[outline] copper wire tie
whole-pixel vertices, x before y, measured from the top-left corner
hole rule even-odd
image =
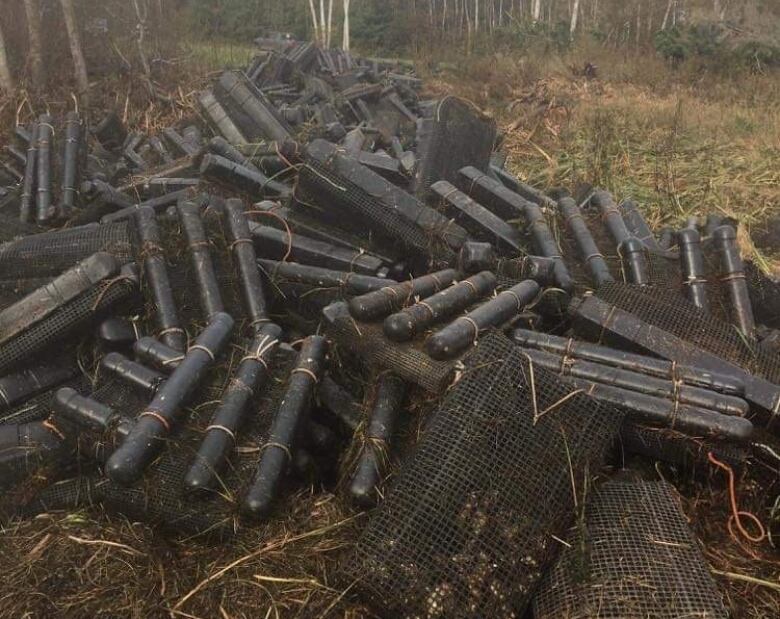
[[[248,238],[240,238],[235,240],[230,244],[229,251],[233,251],[236,246],[240,244],[251,244],[252,240]]]
[[[171,426],[168,420],[161,415],[157,412],[153,411],[145,411],[139,415],[139,418],[144,417],[150,417],[154,419],[160,423],[168,433],[171,431]]]
[[[302,373],[308,375],[314,382],[316,385],[319,381],[319,380],[315,373],[311,370],[307,368],[296,368],[291,371],[291,374]]]
[[[212,424],[206,428],[206,432],[213,430],[219,430],[227,434],[231,438],[234,443],[237,442],[237,438],[234,432],[230,429],[223,425],[216,424]]]
[[[189,352],[195,350],[200,350],[206,353],[210,358],[212,362],[215,361],[215,354],[211,350],[204,346],[199,344],[195,344],[189,348]]]
[[[260,449],[260,453],[261,453],[270,447],[275,447],[282,450],[286,455],[288,459],[288,463],[292,461],[292,454],[289,447],[280,443],[276,442],[266,442]]]

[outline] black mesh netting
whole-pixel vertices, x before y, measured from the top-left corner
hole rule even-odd
[[[11,242],[18,238],[34,234],[40,230],[36,225],[30,224],[20,223],[18,213],[9,212],[0,214],[0,242]]]
[[[455,362],[442,362],[433,360],[414,343],[395,343],[386,338],[383,331],[382,323],[359,323],[352,318],[345,303],[335,303],[324,310],[324,324],[326,332],[343,350],[355,355],[375,370],[391,370],[400,377],[433,393],[440,393],[452,382],[456,369]]]
[[[4,342],[0,346],[0,375],[17,368],[35,355],[55,346],[61,345],[65,339],[76,336],[103,317],[113,309],[128,310],[137,290],[137,282],[129,277],[121,275],[112,279],[104,280],[56,309],[44,318]]]
[[[530,375],[528,359],[502,335],[494,331],[483,337],[475,351],[467,359],[461,378],[449,391],[426,428],[415,453],[365,529],[344,572],[375,607],[391,617],[521,617],[540,578],[559,547],[553,536],[561,534],[575,516],[575,507],[590,473],[597,471],[606,451],[618,432],[624,416],[579,392],[573,393],[550,374],[537,368]]]
[[[133,242],[129,222],[121,221],[112,223],[90,225],[36,234],[0,246],[0,281],[55,277],[97,252],[111,253],[121,265],[133,259]]]
[[[15,424],[23,424],[35,421],[41,421],[49,417],[52,411],[52,403],[58,389],[67,386],[86,393],[91,382],[85,377],[81,375],[53,388],[38,394],[11,408],[0,413],[0,425]]]
[[[419,161],[414,184],[415,193],[422,198],[427,197],[428,189],[436,182],[442,180],[455,182],[459,170],[468,165],[487,172],[496,137],[496,127],[495,122],[478,113],[470,104],[454,97],[445,97],[432,111],[432,116],[421,121],[417,137]]]
[[[607,284],[599,287],[597,294],[600,299],[636,316],[641,320],[693,344],[703,350],[715,355],[773,383],[780,384],[780,360],[758,348],[755,343],[745,339],[734,326],[710,316],[689,303],[674,290],[648,286],[643,287],[618,284]]]
[[[748,262],[745,266],[745,271],[747,279],[749,292],[755,316],[757,322],[773,329],[780,329],[780,283],[774,281],[762,273],[760,269],[753,263]]]
[[[263,391],[255,395],[246,424],[238,435],[237,453],[220,476],[219,485],[213,493],[191,494],[184,489],[184,478],[198,450],[203,434],[220,399],[228,378],[222,369],[214,368],[188,408],[190,414],[181,431],[177,433],[141,481],[133,487],[127,488],[114,483],[97,473],[67,480],[50,486],[39,494],[23,510],[28,514],[55,509],[66,509],[87,504],[100,504],[107,509],[187,535],[229,536],[236,531],[237,506],[256,469],[273,415],[283,394],[292,361],[291,356],[277,355],[271,366],[273,374]],[[147,405],[151,397],[116,379],[108,378],[95,391],[92,397],[133,418]],[[90,443],[82,438],[79,446],[88,459],[105,450],[96,442]],[[246,353],[243,349],[234,349],[231,365]]]
[[[324,218],[348,227],[355,227],[366,236],[366,227],[371,233],[371,241],[381,249],[393,255],[408,256],[424,261],[449,262],[454,258],[453,249],[457,249],[467,237],[462,229],[430,208],[421,204],[412,196],[338,150],[335,146],[321,140],[317,140],[307,147],[299,173],[296,195],[302,203],[315,207]]]
[[[701,619],[724,619],[728,617],[703,556],[669,485],[663,482],[620,481],[614,480],[603,485],[587,505],[584,526],[572,532],[571,546],[566,548],[555,568],[547,574],[534,601],[535,619],[679,619],[685,617]]]
[[[654,428],[625,423],[621,431],[620,446],[624,456],[633,454],[676,465],[685,470],[694,470],[698,468],[710,470],[711,464],[708,459],[708,454],[712,452],[721,461],[733,467],[741,467],[747,464],[750,456],[749,451],[743,446],[721,442],[704,440],[666,428]]]

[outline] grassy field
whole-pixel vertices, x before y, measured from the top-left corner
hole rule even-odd
[[[761,232],[768,218],[780,216],[780,74],[731,73],[689,65],[674,69],[650,53],[618,52],[588,45],[563,55],[495,56],[473,59],[455,71],[447,71],[434,77],[437,89],[459,92],[496,116],[506,133],[505,148],[510,154],[508,166],[521,179],[543,188],[562,186],[571,190],[590,184],[611,190],[619,198],[633,198],[643,205],[651,224],[679,224],[686,216],[718,213],[736,218],[744,225],[743,248],[780,275],[780,246],[774,257],[770,248],[754,249],[749,236]],[[579,74],[587,61],[598,66],[597,79],[587,79]]]

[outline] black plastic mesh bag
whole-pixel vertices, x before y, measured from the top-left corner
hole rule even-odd
[[[521,617],[540,578],[559,547],[553,536],[561,534],[574,518],[576,505],[590,472],[597,471],[607,449],[619,431],[622,414],[560,384],[556,377],[538,368],[530,376],[528,359],[502,335],[494,331],[482,338],[476,350],[468,357],[461,379],[452,387],[427,426],[416,451],[359,540],[345,571],[372,606],[391,617]]]
[[[367,229],[371,232],[373,241],[381,248],[393,254],[409,255],[419,261],[440,263],[454,260],[454,253],[466,239],[465,231],[432,209],[422,204],[414,197],[370,170],[324,140],[316,140],[306,147],[305,153],[288,152],[289,157],[304,160],[300,170],[296,196],[303,197],[302,202],[313,200],[318,214],[327,220],[365,234]]]
[[[4,245],[0,247],[0,280],[19,280],[49,277],[54,278],[96,252],[104,252],[113,255],[121,265],[133,260],[133,242],[128,221],[122,221],[113,223],[89,225],[32,235]]]
[[[483,171],[487,171],[496,138],[496,127],[495,122],[476,112],[473,106],[455,97],[445,97],[433,108],[431,117],[423,119],[417,134],[419,162],[414,184],[414,191],[420,198],[425,198],[431,185],[437,181],[444,180],[454,183],[461,168],[471,166]]]
[[[534,601],[535,619],[679,619],[683,617],[702,619],[724,619],[728,616],[703,556],[669,485],[664,482],[612,481],[603,485],[587,505],[584,528],[575,532],[571,547],[567,547],[555,568],[547,574]]]
[[[54,346],[61,345],[67,338],[75,336],[95,323],[113,309],[119,307],[124,310],[130,309],[130,304],[137,291],[137,282],[135,278],[124,273],[114,278],[102,281],[56,309],[45,317],[6,341],[0,347],[0,375],[16,369],[33,356]]]
[[[780,283],[774,281],[762,273],[760,269],[752,262],[747,262],[745,266],[745,270],[751,302],[755,316],[757,322],[773,329],[780,329]]]
[[[344,350],[359,357],[362,361],[377,370],[389,370],[406,380],[434,393],[440,393],[453,381],[456,369],[456,363],[435,361],[413,343],[395,343],[385,337],[382,322],[374,323],[357,323],[349,313],[346,303],[338,302],[327,307],[323,310],[325,331]]]
[[[715,355],[775,384],[780,384],[780,360],[757,347],[755,343],[745,339],[734,326],[710,316],[692,305],[676,291],[654,287],[645,287],[615,284],[607,284],[600,287],[597,294],[600,299],[636,316],[641,320],[693,344],[703,350]]]

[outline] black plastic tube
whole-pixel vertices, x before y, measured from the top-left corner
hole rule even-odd
[[[548,225],[540,206],[513,192],[500,182],[493,179],[474,167],[466,167],[459,171],[457,184],[465,192],[481,204],[506,221],[521,218],[525,221],[526,227],[533,240],[537,253],[556,261],[556,280],[559,287],[568,292],[572,290],[574,283],[562,257],[560,248]]]
[[[652,251],[662,251],[651,229],[647,223],[637,204],[631,200],[626,200],[620,206],[626,226],[630,233]]]
[[[721,271],[721,278],[728,291],[731,304],[733,320],[744,336],[751,339],[755,338],[756,325],[747,285],[743,263],[737,243],[736,231],[730,226],[721,226],[714,231],[712,236],[720,255]]]
[[[163,213],[166,209],[177,204],[181,201],[185,201],[193,198],[193,188],[189,188],[171,192],[167,194],[152,198],[143,202],[127,207],[106,215],[101,218],[101,223],[107,223],[122,220],[130,219],[139,211],[144,208],[150,208],[157,214]]]
[[[81,120],[78,112],[69,112],[66,118],[65,127],[64,164],[62,176],[62,192],[59,207],[61,216],[65,218],[69,217],[72,210],[75,206],[78,187],[79,159],[79,154],[81,143]]]
[[[219,475],[236,446],[236,437],[249,410],[250,401],[256,393],[262,390],[270,376],[269,364],[282,333],[281,328],[274,324],[266,324],[261,329],[242,360],[222,397],[221,401],[212,418],[196,455],[186,475],[184,482],[186,488],[190,490],[210,489],[218,487]]]
[[[228,114],[226,110],[216,98],[211,90],[207,90],[199,94],[198,101],[203,112],[207,117],[211,125],[228,141],[233,144],[243,144],[247,142],[246,138]]]
[[[106,464],[106,472],[110,479],[122,485],[129,485],[140,479],[145,470],[165,443],[166,439],[174,429],[181,415],[182,406],[199,385],[205,373],[228,342],[234,321],[228,314],[218,312],[199,336],[181,363],[161,386],[144,412],[140,414],[130,433],[115,452],[109,458]]]
[[[652,377],[645,374],[579,359],[574,359],[565,355],[530,349],[524,349],[532,359],[541,361],[549,370],[557,362],[557,371],[561,374],[644,394],[682,404],[689,405],[714,411],[727,415],[744,416],[749,412],[749,404],[744,400],[734,396],[720,394],[713,391],[678,383],[667,379]]]
[[[597,191],[591,198],[591,204],[600,210],[602,220],[609,231],[616,246],[618,246],[629,238],[633,238],[624,221],[622,215],[618,206],[609,192],[603,191]]]
[[[604,258],[595,242],[578,206],[572,198],[563,198],[558,203],[559,210],[574,240],[596,286],[600,286],[602,283],[615,281]]]
[[[709,313],[710,307],[707,292],[707,283],[703,257],[701,249],[701,239],[698,231],[690,228],[685,228],[677,232],[677,239],[684,287],[686,295],[693,304],[704,311]]]
[[[260,172],[250,169],[245,166],[218,155],[208,154],[203,157],[200,168],[200,173],[202,177],[228,185],[246,192],[255,196],[281,198],[289,197],[292,193],[290,188],[284,184],[269,178]]]
[[[239,164],[255,173],[261,173],[261,170],[255,166],[251,159],[244,154],[222,137],[218,136],[211,139],[208,144],[208,150],[213,154],[224,158]]]
[[[34,291],[14,304],[0,311],[0,343],[16,335],[38,322],[79,295],[91,288],[99,282],[119,272],[119,264],[112,255],[105,253],[95,253],[44,286]]]
[[[741,441],[747,440],[752,433],[753,427],[752,423],[743,417],[727,415],[714,411],[684,404],[676,403],[666,399],[589,380],[570,376],[566,376],[573,386],[583,390],[596,399],[625,408],[628,418],[635,422],[676,429],[680,431]],[[528,350],[529,362],[557,373],[561,369],[560,360],[557,356],[533,350]]]
[[[320,404],[337,419],[349,430],[354,432],[360,424],[363,417],[363,412],[361,404],[344,388],[335,381],[330,375],[325,374],[320,382],[317,393]]]
[[[150,207],[145,207],[138,210],[136,214],[136,224],[139,238],[141,242],[140,256],[142,260],[148,286],[152,296],[156,320],[159,331],[159,338],[166,345],[177,350],[185,350],[187,341],[186,333],[182,327],[178,316],[159,229],[154,210]]]
[[[174,129],[169,127],[163,130],[163,135],[168,141],[181,155],[193,157],[197,156],[200,152],[200,148],[184,138],[181,134]]]
[[[139,388],[151,397],[155,394],[167,377],[163,374],[130,359],[119,353],[113,352],[106,354],[101,362],[101,367],[125,381]]]
[[[142,337],[136,341],[133,347],[135,354],[142,361],[154,365],[164,371],[171,372],[177,368],[185,358],[184,353],[170,347],[151,337]]]
[[[304,284],[318,288],[338,288],[346,295],[360,295],[379,290],[389,285],[396,283],[392,280],[353,273],[345,271],[339,271],[290,262],[282,262],[270,260],[260,259],[256,262],[272,281],[283,280],[287,282]]]
[[[708,237],[712,236],[715,231],[718,227],[722,226],[724,222],[724,218],[722,216],[715,214],[707,214],[705,224],[703,231],[703,236]]]
[[[349,486],[349,491],[353,501],[362,507],[367,508],[374,506],[378,498],[378,488],[387,473],[389,458],[388,453],[396,426],[400,416],[407,389],[406,384],[401,378],[385,372],[379,379],[375,402],[368,416],[368,424],[365,432],[363,448],[358,458],[354,473]]]
[[[209,249],[209,244],[198,206],[192,202],[183,202],[178,205],[179,217],[187,240],[195,277],[197,281],[201,307],[206,318],[210,320],[224,310],[224,306],[214,266]]]
[[[255,333],[259,333],[261,327],[269,321],[264,283],[258,267],[256,254],[251,236],[243,202],[239,199],[228,199],[225,204],[224,215],[228,240],[230,241],[233,255],[238,268],[244,300],[250,322],[249,326]]]
[[[526,280],[515,286],[498,294],[495,298],[480,306],[463,316],[458,318],[447,326],[433,334],[426,342],[425,349],[429,356],[440,361],[454,359],[469,348],[478,338],[481,331],[490,327],[497,327],[505,323],[522,311],[525,306],[535,299],[540,290],[539,284],[531,280]]]
[[[438,197],[441,210],[469,233],[472,238],[479,241],[492,243],[500,255],[507,256],[516,256],[523,253],[521,236],[515,228],[461,191],[446,181],[438,181],[429,188],[432,194]]]
[[[284,261],[288,260],[320,267],[344,270],[374,276],[386,272],[385,262],[372,254],[337,246],[295,233],[291,235],[284,231],[268,226],[252,224],[250,228],[257,255],[263,258]]]
[[[630,237],[621,242],[618,248],[618,253],[620,257],[625,278],[627,282],[639,285],[650,285],[650,279],[646,263],[646,256],[647,248],[638,238]]]
[[[57,391],[52,405],[56,414],[80,428],[90,430],[96,430],[104,434],[112,430],[123,416],[110,407],[95,400],[81,395],[75,390],[68,386]]]
[[[522,329],[516,329],[512,335],[512,339],[523,347],[538,349],[549,352],[641,373],[655,377],[673,381],[680,381],[688,385],[736,396],[743,396],[745,392],[744,382],[737,377],[726,374],[719,374],[703,368],[675,363],[662,359],[641,355],[580,340]]]
[[[348,305],[350,314],[357,320],[368,321],[379,319],[414,302],[416,297],[428,297],[450,285],[456,280],[457,272],[453,269],[446,269],[404,282],[389,285],[377,291],[356,297],[350,300]]]
[[[32,134],[27,151],[27,157],[22,186],[20,214],[20,221],[23,223],[29,223],[32,217],[32,213],[35,202],[35,189],[37,185],[37,152],[38,138],[40,130],[39,126],[36,122],[32,130]]]
[[[491,243],[485,243],[470,241],[464,243],[459,253],[458,260],[458,268],[462,273],[471,274],[475,274],[487,270],[491,270],[495,267],[497,260],[495,252]]]
[[[72,378],[78,374],[79,370],[75,363],[64,360],[41,364],[13,374],[7,374],[0,378],[0,411],[7,410],[37,394],[50,389]]]
[[[268,440],[263,446],[261,457],[255,476],[244,500],[244,510],[255,518],[266,518],[270,513],[281,483],[290,463],[297,436],[307,413],[318,382],[325,368],[327,345],[325,338],[318,336],[311,336],[304,341],[295,367],[291,373],[285,394],[274,417]]]
[[[37,169],[36,214],[36,221],[41,224],[50,220],[54,214],[52,203],[52,168],[51,163],[52,143],[54,135],[53,120],[50,115],[42,115],[39,120],[37,155],[38,160]]]
[[[398,342],[409,341],[435,324],[456,315],[493,292],[497,284],[496,276],[489,271],[485,271],[457,283],[425,299],[385,318],[383,329],[386,336],[393,341]]]

